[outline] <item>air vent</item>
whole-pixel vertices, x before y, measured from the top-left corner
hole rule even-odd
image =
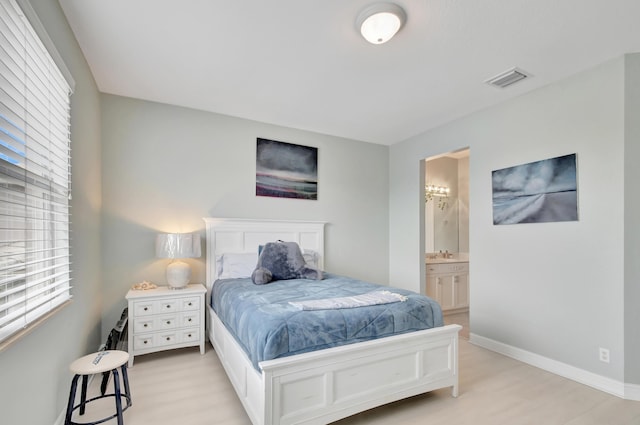
[[[493,77],[484,82],[488,84],[497,87],[501,88],[505,88],[516,83],[525,79],[532,75],[520,69],[516,68],[511,69]]]

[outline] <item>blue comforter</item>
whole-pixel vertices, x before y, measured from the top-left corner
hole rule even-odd
[[[254,285],[250,279],[222,279],[215,282],[212,289],[211,304],[213,309],[247,354],[258,371],[261,361],[404,333],[443,325],[442,311],[438,303],[427,297],[405,290],[377,285],[345,277],[325,273],[325,280],[310,280],[300,279],[276,281],[265,285]],[[302,311],[291,305],[288,301],[324,299],[362,294],[381,289],[385,289],[408,297],[407,301],[363,307],[326,310]]]

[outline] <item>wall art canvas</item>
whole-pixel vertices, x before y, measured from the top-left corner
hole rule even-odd
[[[317,200],[318,181],[317,176],[317,148],[287,143],[267,139],[257,138],[256,172],[256,195],[260,196]]]
[[[576,154],[571,154],[493,171],[492,176],[493,200],[493,221],[495,225],[526,223],[532,223],[574,221],[578,221],[578,202],[576,164]]]

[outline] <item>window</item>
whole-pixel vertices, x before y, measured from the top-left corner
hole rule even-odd
[[[51,44],[47,37],[41,39],[15,0],[0,0],[0,344],[46,315],[70,299],[70,213],[69,208],[71,172],[70,165],[70,105],[71,85],[43,43]],[[42,25],[32,19],[39,30]]]

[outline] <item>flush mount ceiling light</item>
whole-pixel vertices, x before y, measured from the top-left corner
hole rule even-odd
[[[377,3],[369,6],[362,10],[358,16],[356,22],[356,26],[366,40],[373,44],[381,44],[390,40],[402,27],[406,20],[406,12],[399,6],[392,3]]]

